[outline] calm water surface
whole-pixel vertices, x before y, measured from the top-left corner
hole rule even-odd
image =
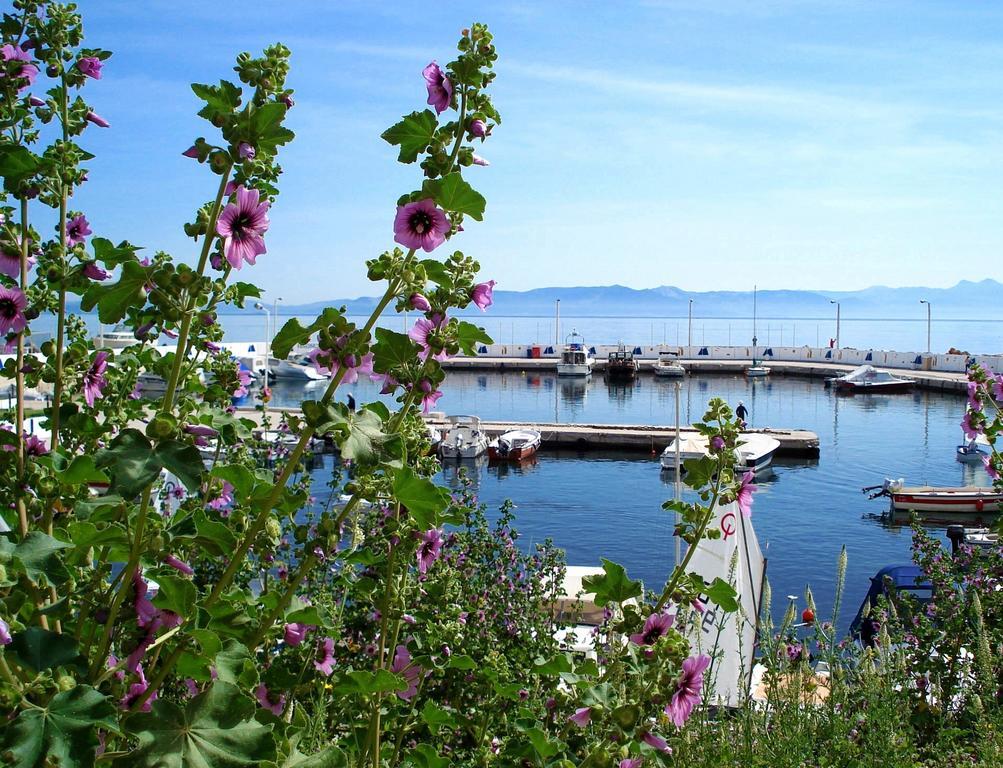
[[[733,407],[744,400],[754,426],[806,428],[819,434],[821,449],[818,460],[779,460],[755,497],[753,520],[767,559],[775,613],[782,613],[788,593],[800,596],[809,582],[825,619],[832,606],[837,556],[844,543],[850,558],[840,626],[845,627],[867,590],[869,577],[883,566],[910,560],[909,528],[888,527],[881,518],[887,500],[867,500],[859,490],[889,477],[904,477],[909,484],[987,484],[984,473],[953,460],[965,403],[962,397],[937,393],[837,397],[818,380],[777,377],[755,382],[736,376],[689,376],[682,383],[680,406],[684,423],[700,418],[709,397],[724,397]],[[507,498],[517,506],[517,522],[525,547],[549,537],[566,552],[570,564],[598,564],[601,556],[618,561],[650,588],[659,588],[673,565],[672,517],[659,507],[673,492],[671,477],[661,473],[657,458],[644,454],[544,452],[535,463],[523,467],[465,463],[482,501],[494,509]],[[453,372],[448,375],[438,408],[452,414],[471,413],[486,419],[667,425],[674,423],[675,383],[644,375],[629,386],[608,386],[600,376],[588,381],[559,379],[547,374]],[[370,383],[350,387],[359,403],[376,396]],[[303,389],[276,387],[277,399],[293,401]],[[457,485],[457,467],[449,466],[439,478],[448,485]]]

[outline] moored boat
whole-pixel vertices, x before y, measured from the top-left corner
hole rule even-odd
[[[566,343],[561,352],[561,359],[557,366],[557,376],[568,376],[585,377],[590,375],[595,361],[591,353],[586,346],[584,337],[575,330],[566,338]]]
[[[913,512],[926,517],[930,515],[961,515],[976,516],[999,513],[1003,507],[1003,493],[991,487],[974,486],[952,487],[922,486],[905,486],[902,480],[890,480],[886,479],[882,485],[863,489],[866,492],[873,492],[870,497],[887,496],[890,500],[890,514],[895,515],[905,515]]]
[[[661,377],[680,377],[686,375],[686,370],[684,366],[679,363],[677,352],[663,351],[659,351],[659,358],[653,369],[655,375]]]
[[[488,452],[490,460],[511,461],[521,461],[535,455],[542,442],[542,437],[539,431],[528,429],[521,429],[507,432],[491,441],[488,446]]]
[[[752,348],[752,358],[751,365],[745,369],[745,375],[750,378],[761,378],[769,375],[771,370],[768,366],[763,365],[758,358],[758,341],[756,333],[757,309],[757,287],[754,285],[753,329]]]
[[[269,362],[269,369],[272,379],[285,380],[312,381],[327,379],[326,375],[318,371],[309,358],[305,357],[283,360],[272,358]]]
[[[769,467],[776,452],[780,445],[779,441],[767,435],[756,433],[745,433],[740,436],[735,453],[734,471],[739,472],[753,471],[758,473]],[[688,433],[680,437],[680,464],[689,459],[698,459],[708,455],[709,450],[706,436],[696,433]],[[661,454],[660,462],[663,469],[674,472],[676,448],[674,438]]]
[[[989,450],[985,450],[990,446],[984,435],[980,435],[974,439],[958,445],[956,448],[956,460],[961,463],[977,465],[982,464],[990,454]]]
[[[639,365],[632,352],[631,353],[622,342],[618,344],[618,350],[609,353],[606,368],[606,375],[608,379],[619,380],[631,380],[635,378],[638,370]]]
[[[439,447],[441,458],[446,459],[473,459],[487,452],[488,448],[488,439],[481,429],[481,423],[479,418],[474,416],[452,416],[448,418],[449,426],[444,435]]]
[[[870,365],[861,365],[843,376],[832,378],[827,382],[840,392],[849,393],[904,392],[911,390],[915,384],[914,380],[895,376],[887,371],[879,370]]]
[[[97,349],[120,349],[138,343],[134,332],[125,325],[120,324],[115,326],[109,331],[105,331],[102,325],[98,335],[94,337],[94,347]]]

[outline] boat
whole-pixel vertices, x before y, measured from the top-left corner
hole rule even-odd
[[[329,378],[328,376],[318,371],[308,356],[303,356],[281,361],[276,358],[269,358],[269,372],[273,379],[282,380],[317,381]]]
[[[896,480],[886,479],[881,485],[862,489],[871,499],[886,495],[890,500],[890,512],[893,516],[904,515],[914,512],[928,518],[930,514],[963,515],[998,514],[1003,508],[1003,492],[990,487],[973,486],[953,487],[921,486],[905,486],[901,479]]]
[[[150,398],[155,398],[163,396],[166,392],[167,387],[167,383],[165,379],[159,375],[148,371],[142,371],[137,378],[136,388],[143,397]]]
[[[561,353],[561,359],[557,366],[557,376],[565,376],[586,377],[590,375],[595,361],[591,353],[586,346],[584,337],[575,330],[566,338],[566,343]]]
[[[541,444],[542,438],[540,431],[528,429],[520,429],[506,432],[489,443],[488,448],[489,458],[494,461],[498,460],[505,461],[521,461],[535,455]]]
[[[980,435],[974,439],[962,444],[959,444],[956,448],[956,460],[961,463],[979,465],[983,464],[986,459],[990,456],[989,445],[988,441],[984,435]]]
[[[952,554],[956,556],[961,549],[961,545],[967,545],[974,550],[990,551],[1000,549],[1000,534],[996,530],[982,527],[968,528],[962,525],[954,524],[947,526],[946,533],[952,545]]]
[[[758,473],[769,467],[776,452],[780,446],[780,442],[776,439],[760,433],[745,433],[740,436],[735,453],[734,471],[739,472],[751,471]],[[679,457],[681,465],[687,460],[702,458],[710,454],[706,436],[698,433],[688,433],[679,437]],[[660,461],[662,469],[675,471],[676,449],[676,441],[674,437],[661,454]],[[685,466],[682,471],[685,475]]]
[[[678,377],[686,375],[686,368],[678,362],[678,352],[674,352],[663,350],[659,352],[659,358],[654,367],[653,371],[656,376],[663,377]]]
[[[887,371],[879,370],[870,365],[865,364],[858,367],[844,375],[830,379],[827,383],[838,391],[846,393],[904,392],[911,390],[915,384],[914,380],[895,376]]]
[[[767,366],[763,365],[762,361],[758,360],[757,350],[758,341],[756,332],[757,310],[757,287],[754,286],[753,330],[752,345],[752,364],[745,369],[745,375],[750,378],[761,378],[769,375],[771,369]]]
[[[899,597],[904,594],[910,595],[922,605],[929,602],[933,595],[933,584],[926,579],[918,566],[911,564],[886,566],[870,579],[870,588],[850,625],[850,636],[857,640],[866,647],[873,646],[881,625],[870,616],[871,612],[877,609],[882,598],[887,601],[894,601],[897,609],[909,609]]]
[[[138,343],[134,331],[122,324],[114,326],[111,331],[104,331],[103,325],[99,329],[99,334],[94,337],[93,341],[95,349],[120,349]]]
[[[437,451],[442,439],[442,433],[437,427],[430,423],[426,422],[426,428],[430,444],[430,452],[433,453]]]
[[[481,422],[479,418],[474,416],[450,416],[447,420],[449,425],[440,444],[440,454],[443,459],[473,459],[487,452],[488,448],[488,438],[481,430]]]
[[[635,378],[639,367],[637,360],[634,357],[632,352],[628,350],[622,342],[620,342],[616,351],[609,353],[606,369],[606,375],[608,379],[617,380],[631,380]]]
[[[598,567],[568,565],[565,570],[565,574],[559,595],[550,606],[557,628],[553,635],[561,649],[593,660],[597,659],[597,637],[599,629],[607,621],[606,608],[595,603],[595,594],[587,591],[584,582],[586,578],[594,576],[599,577],[605,576],[605,569]],[[634,598],[629,598],[623,604],[637,607],[638,601]],[[621,636],[620,643],[627,639]]]

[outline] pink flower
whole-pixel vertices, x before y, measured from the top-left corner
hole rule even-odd
[[[291,647],[298,647],[313,628],[312,626],[301,623],[290,623],[285,625],[284,630],[284,642]]]
[[[479,166],[486,167],[490,165],[490,163],[487,159],[476,154],[472,154],[472,164]]]
[[[421,346],[420,356],[424,361],[431,355],[433,359],[441,362],[447,359],[448,355],[442,347],[437,345],[434,355],[432,344],[436,342],[436,336],[446,323],[446,317],[440,314],[436,314],[429,318],[419,318],[407,336]]]
[[[368,353],[360,359],[353,355],[349,355],[343,360],[345,371],[342,380],[342,384],[352,384],[358,381],[360,373],[373,374],[374,353]],[[312,351],[309,356],[317,371],[323,374],[327,374],[333,377],[340,369],[341,365],[331,352],[326,352],[318,348]]]
[[[101,79],[101,74],[102,62],[97,57],[89,56],[83,57],[76,62],[77,68],[86,76],[95,79]]]
[[[103,396],[103,390],[106,385],[105,373],[107,369],[107,364],[108,352],[103,351],[99,351],[96,355],[89,369],[84,375],[83,381],[84,389],[84,398],[88,405],[92,407],[95,401]]]
[[[713,451],[718,452],[722,450],[725,446],[725,442],[723,438],[719,435],[715,435],[710,442],[710,446]]]
[[[484,138],[487,134],[487,126],[485,122],[479,118],[475,118],[469,123],[468,130],[472,137]]]
[[[977,422],[976,412],[969,410],[967,410],[961,422],[961,426],[968,439],[973,440],[980,435],[980,431],[976,424]]]
[[[409,299],[409,303],[412,308],[419,311],[426,312],[431,310],[431,304],[425,296],[419,293],[413,293]]]
[[[238,154],[241,159],[254,159],[256,152],[255,148],[246,142],[241,142],[238,147]]]
[[[493,279],[489,281],[475,285],[471,293],[471,300],[478,308],[484,311],[493,304],[493,288],[496,283]]]
[[[228,204],[219,217],[216,224],[217,233],[224,238],[224,253],[227,260],[233,268],[240,269],[244,261],[253,265],[257,256],[266,252],[263,235],[268,229],[270,223],[267,215],[270,203],[266,200],[260,201],[260,192],[241,186],[236,189],[236,202]]]
[[[993,464],[991,455],[986,455],[982,457],[982,462],[985,470],[992,480],[996,481],[1000,479],[1000,474]]]
[[[437,63],[433,60],[423,69],[422,74],[425,80],[428,93],[427,103],[432,106],[439,115],[449,108],[453,91],[453,87],[450,81],[442,72]]]
[[[654,645],[657,640],[666,634],[673,624],[674,620],[674,615],[663,612],[658,613],[653,613],[648,616],[641,632],[630,635],[630,641],[638,645],[645,646]]]
[[[93,280],[102,281],[107,279],[112,276],[112,273],[102,268],[94,262],[90,262],[83,268],[83,275],[88,278]]]
[[[993,395],[996,400],[1003,403],[1003,374],[995,374],[992,379]]]
[[[9,625],[0,617],[0,646],[9,645],[12,641]]]
[[[423,575],[427,572],[428,568],[439,558],[442,545],[441,532],[437,529],[432,529],[420,535],[416,555],[418,562],[419,573]]]
[[[98,114],[92,111],[88,111],[85,116],[85,120],[99,127],[106,128],[110,127],[110,123]]]
[[[191,566],[172,555],[167,555],[162,559],[166,564],[174,568],[184,574],[190,576],[194,574],[194,571]]]
[[[196,145],[192,145],[186,150],[181,154],[185,157],[193,159],[198,159],[199,155],[198,149]]]
[[[398,645],[395,650],[395,654],[391,666],[391,672],[403,676],[407,684],[406,689],[397,692],[397,696],[403,700],[408,701],[417,694],[417,682],[421,676],[422,668],[412,662],[412,658],[405,645]]]
[[[21,254],[15,251],[9,252],[0,247],[0,274],[3,274],[15,280],[20,279],[20,272]],[[33,256],[29,256],[27,262],[27,266],[29,270],[35,265],[36,260]]]
[[[575,713],[567,718],[568,720],[580,728],[584,728],[589,724],[591,717],[591,707],[584,707],[576,709]]]
[[[266,685],[262,683],[256,688],[256,698],[260,706],[270,711],[274,716],[280,716],[285,708],[286,698],[284,694],[280,695],[277,701],[273,701],[270,693]]]
[[[7,44],[0,47],[0,58],[6,64],[16,62],[13,67],[6,66],[2,69],[8,69],[14,79],[22,79],[26,81],[18,85],[19,92],[32,85],[39,71],[37,66],[31,63],[31,57],[23,47]]]
[[[634,758],[626,758],[621,760],[618,764],[619,768],[641,768],[643,765],[643,757],[636,757]]]
[[[208,508],[219,511],[223,509],[233,502],[234,498],[233,496],[234,488],[229,482],[223,480],[222,485],[216,496],[207,503]]]
[[[27,306],[27,301],[23,292],[18,288],[0,286],[0,335],[5,335],[12,332],[16,334],[21,333],[25,328],[27,323],[24,312]]]
[[[146,679],[141,665],[137,665],[135,672],[139,680],[130,685],[126,694],[120,702],[122,709],[130,709],[134,702],[140,698],[148,689],[149,685]],[[144,703],[140,709],[143,712],[149,712],[152,708],[152,703],[157,697],[157,692],[154,692]]]
[[[33,434],[24,434],[24,446],[26,455],[33,456],[41,456],[48,453],[49,449],[45,442]]]
[[[421,402],[423,413],[429,413],[435,406],[437,402],[442,396],[443,392],[433,389],[433,385],[427,379],[423,379],[419,384],[419,390],[423,392]]]
[[[743,475],[741,483],[736,495],[736,500],[743,516],[747,518],[751,517],[751,509],[753,501],[753,493],[757,491],[758,487],[753,484],[754,474],[752,471],[748,471]]]
[[[314,660],[314,668],[326,676],[332,675],[335,660],[333,653],[334,646],[334,642],[332,638],[328,637],[323,640],[318,649],[319,660]]]
[[[444,243],[451,226],[445,212],[438,208],[430,197],[398,207],[393,226],[394,232],[394,241],[408,248],[416,250],[420,249],[430,252]]]
[[[66,241],[68,246],[71,247],[84,243],[87,235],[93,234],[84,215],[79,215],[69,220],[66,224]]]
[[[705,654],[683,660],[683,669],[677,684],[677,689],[670,702],[665,708],[665,713],[677,727],[682,727],[690,717],[695,706],[700,700],[703,683],[703,675],[710,663],[710,657]]]
[[[657,750],[666,754],[671,754],[672,752],[665,739],[662,738],[649,732],[645,732],[642,737],[642,741]]]

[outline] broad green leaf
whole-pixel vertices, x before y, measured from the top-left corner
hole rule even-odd
[[[149,282],[150,268],[145,267],[136,261],[125,261],[122,266],[122,272],[118,281],[114,283],[93,282],[84,293],[81,302],[81,309],[87,313],[97,306],[100,321],[105,324],[116,324],[124,318],[129,307],[145,303],[146,297],[145,285]]]
[[[279,768],[348,768],[349,764],[346,756],[341,750],[335,747],[329,747],[313,755],[304,755],[295,748],[281,764]]]
[[[332,324],[344,315],[344,308],[326,307],[311,325],[304,327],[297,318],[293,318],[286,322],[276,335],[271,344],[271,352],[274,357],[284,360],[295,345],[307,343],[315,332]]]
[[[112,241],[102,237],[95,237],[90,240],[95,258],[110,268],[135,259],[135,255],[142,247],[132,245],[128,241],[123,241],[116,246]]]
[[[243,496],[249,495],[255,483],[254,475],[246,467],[239,465],[217,465],[212,468],[211,475],[226,481],[232,485],[238,495]]]
[[[440,179],[428,180],[423,184],[423,191],[432,194],[437,204],[446,210],[468,215],[478,221],[482,220],[486,204],[485,198],[477,192],[464,180],[459,172],[454,172]]]
[[[440,707],[432,701],[427,701],[422,711],[421,716],[422,720],[428,725],[431,731],[435,734],[441,727],[447,727],[451,728],[456,726],[456,721],[452,713]]]
[[[379,373],[386,373],[406,365],[413,361],[418,348],[416,344],[407,335],[381,328],[377,328],[374,333],[376,341],[372,348],[374,355],[374,370]]]
[[[476,355],[477,344],[492,344],[493,340],[482,328],[464,321],[459,321],[457,328],[457,340],[462,351],[467,355]]]
[[[447,667],[463,670],[469,670],[476,669],[478,665],[470,656],[464,655],[455,655],[455,654],[450,657]]]
[[[450,764],[449,760],[439,755],[431,745],[427,744],[420,744],[413,750],[408,755],[409,760],[412,765],[422,768],[444,768]]]
[[[201,455],[195,445],[172,440],[167,440],[158,444],[154,451],[158,461],[162,466],[179,478],[189,492],[194,492],[200,489],[202,484],[202,478],[205,468]]]
[[[368,409],[362,409],[352,414],[343,403],[337,403],[335,407],[345,407],[344,415],[349,431],[347,438],[339,442],[340,451],[343,458],[354,460],[366,460],[375,454],[386,438],[386,434],[382,431],[383,423],[378,414]]]
[[[96,467],[94,457],[88,453],[75,456],[66,469],[58,474],[59,480],[66,485],[77,485],[83,483],[99,483],[108,482],[108,476]]]
[[[180,576],[161,574],[156,577],[156,581],[159,586],[157,593],[151,602],[158,608],[175,613],[182,617],[190,617],[197,597],[197,589],[191,580]]]
[[[392,692],[406,690],[407,685],[401,677],[392,673],[385,669],[379,669],[374,672],[361,670],[349,672],[341,676],[333,688],[334,694],[359,695],[365,695],[380,692]]]
[[[4,764],[16,768],[40,768],[57,765],[63,768],[89,768],[95,764],[95,751],[98,744],[98,728],[117,733],[116,710],[108,698],[90,686],[80,685],[58,694],[44,707],[22,709],[17,718],[2,728]]]
[[[611,603],[621,603],[633,598],[642,596],[642,582],[629,579],[624,568],[618,564],[602,558],[604,574],[588,576],[583,579],[583,587],[587,592],[595,594],[594,603],[601,607]]]
[[[220,115],[230,115],[241,103],[241,89],[228,81],[221,80],[218,86],[203,84],[192,84],[192,89],[195,94],[206,102],[206,106],[197,114],[212,123],[214,117]]]
[[[705,592],[711,600],[725,611],[729,613],[737,611],[739,607],[737,599],[737,593],[734,587],[726,581],[717,576]]]
[[[85,550],[91,547],[101,547],[105,546],[118,547],[127,547],[130,543],[126,530],[120,523],[107,524],[100,528],[92,522],[80,521],[69,523],[68,528],[72,542],[79,550]]]
[[[15,548],[13,554],[14,561],[34,584],[42,586],[57,586],[63,583],[69,578],[69,574],[59,554],[60,549],[73,548],[72,544],[60,541],[39,531],[31,531]]]
[[[454,282],[444,264],[436,259],[425,259],[420,262],[425,271],[427,278],[433,282],[448,289],[452,289]]]
[[[545,760],[559,753],[563,748],[563,743],[558,740],[551,740],[543,730],[537,727],[527,729],[526,733],[534,749],[539,756]]]
[[[446,489],[436,485],[429,480],[416,476],[409,468],[405,467],[395,472],[393,487],[395,498],[407,509],[419,528],[426,530],[438,527],[440,515],[449,504],[449,493]]]
[[[7,646],[6,651],[20,666],[39,672],[52,668],[77,663],[80,654],[77,643],[71,635],[57,633],[33,626],[13,635],[11,643]]]
[[[232,684],[248,690],[258,683],[258,671],[257,666],[246,646],[232,639],[227,641],[223,648],[215,657],[215,668],[220,681]]]
[[[540,659],[535,663],[534,670],[537,674],[551,676],[555,676],[566,673],[572,672],[573,668],[569,654],[564,653],[558,654],[547,660]]]
[[[207,553],[217,556],[224,556],[233,552],[238,544],[232,531],[226,524],[207,518],[204,513],[198,512],[195,517],[194,522],[197,534],[195,540]]]
[[[0,147],[0,174],[3,178],[4,188],[7,192],[16,193],[20,185],[34,174],[38,168],[39,160],[30,150],[23,146],[10,143],[6,143]]]
[[[281,125],[287,111],[286,105],[280,102],[268,102],[250,112],[250,143],[259,151],[264,151],[270,154],[274,154],[278,146],[286,144],[294,138],[294,133]]]
[[[161,463],[148,439],[136,429],[129,428],[123,430],[113,439],[108,448],[98,451],[96,459],[99,467],[108,469],[111,475],[111,483],[110,490],[128,498],[133,498],[157,479],[162,468]]]
[[[398,160],[403,163],[414,163],[420,153],[427,148],[433,139],[437,128],[437,118],[431,110],[426,109],[420,112],[416,111],[405,117],[399,122],[386,130],[381,137],[390,144],[400,147]]]
[[[118,768],[236,768],[258,766],[262,761],[275,759],[275,744],[271,725],[264,725],[254,720],[255,704],[232,684],[216,681],[210,688],[187,703],[184,709],[162,697],[155,701],[151,712],[132,715],[126,721],[126,728],[139,742],[137,749],[117,759],[114,764]]]

